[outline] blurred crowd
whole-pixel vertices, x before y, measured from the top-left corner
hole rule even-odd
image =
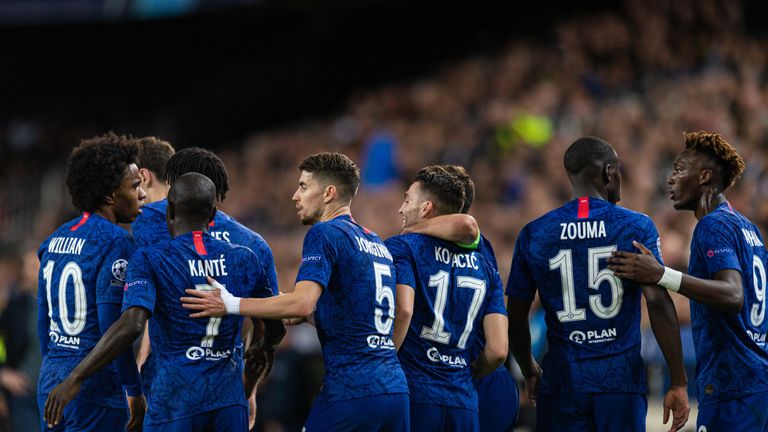
[[[758,224],[765,235],[768,222],[768,177],[764,163],[768,155],[768,120],[767,39],[744,31],[744,11],[738,2],[707,0],[696,1],[627,0],[620,12],[567,18],[552,29],[548,40],[512,40],[501,53],[472,57],[443,66],[428,76],[357,93],[342,112],[245,137],[240,147],[217,151],[229,170],[232,189],[220,208],[263,235],[273,249],[281,288],[293,285],[306,229],[300,227],[291,198],[297,185],[299,161],[318,151],[342,151],[359,163],[364,181],[352,209],[356,220],[385,238],[398,233],[402,222],[397,212],[405,189],[419,167],[437,163],[464,164],[476,184],[476,200],[471,211],[497,252],[502,279],[506,279],[516,236],[524,224],[570,199],[570,188],[561,163],[565,148],[579,136],[595,135],[614,145],[623,163],[622,205],[651,215],[661,232],[663,257],[668,265],[684,270],[687,264],[689,242],[695,220],[691,214],[676,213],[667,197],[666,180],[673,158],[683,147],[682,132],[703,129],[721,132],[747,160],[747,172],[727,194],[732,206]],[[292,422],[312,401],[311,389],[317,389],[321,370],[306,366],[308,357],[317,360],[317,345],[309,329],[291,331],[281,360],[272,375],[281,385],[268,383],[259,403],[262,430],[293,430]],[[20,270],[31,250],[64,219],[65,206],[60,210],[42,208],[32,227],[34,242],[14,244],[16,253],[3,253],[0,295],[1,323],[7,326],[13,298],[34,296],[35,281],[25,279]],[[16,330],[3,327],[8,356],[0,374],[0,384],[11,399],[34,386],[34,374],[11,361],[9,340]],[[16,169],[18,185],[44,181],[44,168]],[[688,302],[675,298],[682,324],[689,323]],[[7,181],[3,191],[5,204],[17,191]],[[38,350],[36,340],[26,342],[27,351]],[[8,209],[0,215],[0,225],[9,219]],[[10,371],[24,379],[5,378]]]

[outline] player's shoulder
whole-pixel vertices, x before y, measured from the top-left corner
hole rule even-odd
[[[158,220],[165,222],[165,218],[167,206],[167,199],[162,200],[143,205],[141,212],[133,223],[133,226],[151,223],[157,223]]]
[[[238,221],[234,218],[222,211],[217,211],[214,221],[215,225],[221,223],[228,230],[237,232],[238,235],[247,239],[249,244],[262,244],[266,245],[266,242],[261,235]]]

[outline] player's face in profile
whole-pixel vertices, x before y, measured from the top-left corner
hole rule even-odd
[[[701,169],[697,156],[692,150],[686,149],[677,156],[673,163],[673,169],[667,180],[669,196],[673,203],[674,208],[680,210],[695,210],[698,200],[699,183],[698,180]]]
[[[311,225],[318,222],[322,217],[324,201],[324,186],[309,172],[302,170],[299,181],[299,186],[292,198],[297,208],[297,214],[300,220],[303,225]]]
[[[421,207],[423,202],[421,186],[419,182],[413,182],[405,194],[404,201],[399,210],[399,212],[402,217],[403,228],[413,225],[421,220],[420,213]]]
[[[113,207],[115,216],[118,223],[130,223],[134,221],[140,212],[146,198],[146,193],[141,187],[141,179],[138,168],[135,164],[130,164],[126,169],[125,173],[117,189],[112,194],[114,201]]]
[[[612,173],[611,179],[606,188],[608,201],[615,204],[620,201],[621,197],[621,166],[617,156],[617,160],[613,163],[614,169]]]

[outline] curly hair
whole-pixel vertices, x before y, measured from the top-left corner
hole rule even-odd
[[[360,172],[356,165],[350,158],[343,154],[337,153],[324,152],[312,155],[304,159],[299,166],[299,170],[308,172],[321,178],[329,184],[333,184],[337,188],[340,199],[344,201],[351,201],[356,194],[360,183]]]
[[[446,168],[438,165],[434,165],[420,169],[414,178],[414,182],[420,182],[424,190],[431,196],[434,206],[439,214],[453,214],[458,213],[463,209],[465,198],[465,188],[462,180],[458,177],[449,172]]]
[[[746,165],[744,160],[727,140],[717,133],[702,131],[684,133],[686,149],[691,149],[707,156],[720,168],[722,176],[722,188],[725,189],[731,186],[745,171]]]
[[[474,183],[466,170],[463,166],[459,165],[448,164],[446,165],[441,165],[441,167],[447,170],[451,174],[452,174],[462,181],[465,191],[465,197],[464,204],[460,212],[464,214],[468,213],[474,201],[475,191]]]
[[[210,179],[214,184],[216,188],[216,196],[218,200],[223,202],[229,189],[228,175],[224,165],[220,158],[210,151],[199,147],[192,147],[180,150],[168,160],[165,167],[165,171],[167,178],[167,183],[172,186],[176,179],[185,174],[192,172],[202,174]]]
[[[113,131],[90,139],[82,140],[78,146],[73,149],[69,157],[66,178],[66,184],[71,195],[73,206],[80,211],[87,212],[93,212],[103,205],[107,196],[118,188],[124,176],[129,165],[137,162],[138,148],[132,138],[122,135],[118,136]]]
[[[159,181],[166,182],[167,178],[165,168],[167,161],[174,155],[175,151],[170,143],[153,136],[148,136],[135,139],[139,150],[138,160],[137,164],[139,168],[143,168],[147,169],[153,173]]]

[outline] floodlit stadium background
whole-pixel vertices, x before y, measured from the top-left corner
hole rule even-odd
[[[32,394],[40,356],[35,338],[36,247],[57,225],[74,216],[63,181],[65,157],[78,140],[109,130],[136,136],[157,135],[177,147],[200,146],[217,151],[229,170],[232,188],[222,209],[265,237],[273,249],[281,287],[293,284],[305,228],[300,227],[290,198],[296,186],[298,162],[306,155],[325,150],[345,152],[360,164],[364,182],[352,208],[356,220],[385,238],[399,232],[401,195],[417,168],[434,163],[464,164],[476,183],[477,195],[472,211],[495,248],[505,282],[517,231],[527,222],[569,199],[570,190],[562,166],[563,151],[576,137],[595,134],[613,144],[623,162],[622,205],[651,215],[660,230],[665,263],[685,270],[694,216],[675,212],[667,198],[665,182],[673,156],[682,148],[682,131],[705,129],[721,132],[747,160],[747,173],[728,194],[731,204],[765,230],[768,219],[768,111],[766,5],[758,1],[675,1],[571,2],[550,0],[492,8],[470,2],[451,6],[436,3],[327,1],[320,5],[297,1],[177,0],[85,0],[66,2],[47,0],[0,0],[0,197],[0,331],[4,339],[0,377],[6,400],[0,407],[0,432],[19,422],[29,431],[36,414],[24,409],[25,394]],[[314,330],[297,327],[289,333],[269,382],[260,389],[257,431],[299,430],[323,373]],[[652,337],[644,338],[643,352],[649,368],[649,430],[661,430],[660,396],[665,388],[664,362]],[[694,369],[688,300],[674,296],[681,323],[690,383]],[[533,315],[537,352],[545,350],[540,314]],[[531,426],[532,409],[523,399],[520,424]],[[694,430],[695,410],[686,429]]]

